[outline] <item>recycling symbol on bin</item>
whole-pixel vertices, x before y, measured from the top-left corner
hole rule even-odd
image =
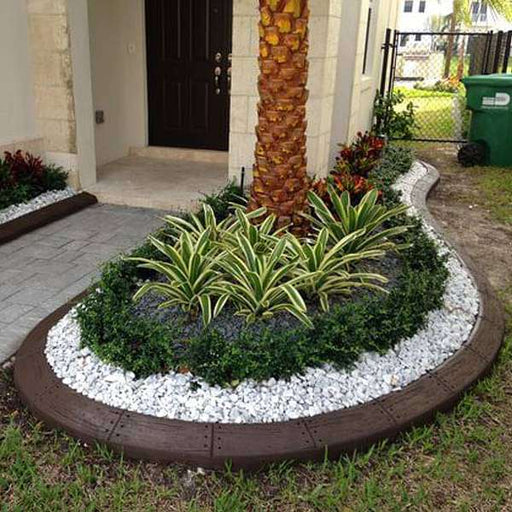
[[[496,93],[494,97],[482,97],[482,107],[494,108],[507,107],[511,101],[511,96],[507,93],[499,92],[501,93]]]

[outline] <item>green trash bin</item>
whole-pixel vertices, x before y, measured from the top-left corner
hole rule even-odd
[[[467,107],[472,112],[469,139],[470,143],[466,147],[462,147],[458,157],[462,164],[461,154],[480,155],[480,163],[496,166],[507,167],[512,166],[512,74],[493,74],[467,77],[462,80],[467,90]]]

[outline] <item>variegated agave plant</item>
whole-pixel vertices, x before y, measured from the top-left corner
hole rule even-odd
[[[310,199],[317,215],[318,232],[310,239],[301,240],[293,235],[275,229],[276,219],[274,215],[266,216],[264,207],[249,213],[236,206],[234,214],[218,224],[212,209],[205,205],[201,219],[194,215],[188,220],[170,216],[165,219],[174,234],[172,243],[166,243],[154,237],[149,239],[164,257],[161,261],[134,258],[143,268],[150,269],[164,276],[166,281],[145,282],[133,298],[138,299],[150,291],[157,292],[165,298],[160,307],[178,306],[193,316],[201,313],[204,325],[208,325],[229,302],[248,323],[271,317],[278,312],[289,312],[307,326],[312,326],[304,296],[318,299],[323,310],[329,310],[329,300],[332,296],[349,293],[354,287],[365,287],[383,290],[379,285],[387,282],[386,278],[376,273],[353,271],[353,264],[358,261],[382,257],[388,249],[397,247],[390,238],[404,231],[404,227],[383,229],[382,224],[388,219],[403,212],[402,206],[391,210],[376,204],[376,197],[370,194],[356,207],[351,207],[350,198],[343,196],[339,197],[331,190],[336,216],[331,213],[326,205],[313,193]]]
[[[378,197],[378,190],[372,190],[367,193],[357,206],[352,206],[349,192],[343,192],[340,197],[333,187],[329,186],[328,191],[332,206],[330,209],[315,192],[309,192],[308,197],[316,216],[307,216],[317,229],[327,228],[331,242],[336,244],[348,235],[363,230],[365,236],[359,236],[350,241],[344,248],[345,252],[355,253],[360,251],[375,250],[387,250],[399,248],[392,239],[408,230],[408,226],[403,225],[385,228],[384,224],[389,220],[404,213],[409,208],[404,204],[391,209],[377,203]]]
[[[134,301],[150,292],[156,292],[164,297],[165,301],[160,304],[161,308],[176,306],[182,307],[183,311],[193,316],[201,312],[204,325],[208,325],[214,317],[218,315],[227,301],[221,298],[213,303],[217,295],[216,286],[222,280],[222,274],[218,270],[218,262],[220,254],[211,239],[213,229],[209,227],[197,233],[197,238],[185,230],[181,234],[176,244],[170,245],[150,236],[150,241],[162,254],[167,259],[163,260],[151,260],[143,258],[130,258],[139,262],[142,268],[153,270],[166,278],[165,282],[151,282],[143,284],[135,294]]]
[[[284,257],[289,245],[289,238],[285,236],[280,238],[274,237],[265,240],[265,250],[257,249],[261,242],[257,236],[249,237],[245,232],[239,232],[230,242],[222,258],[222,262],[226,275],[226,279],[218,288],[222,299],[229,300],[234,304],[237,310],[237,314],[245,317],[249,323],[259,318],[268,318],[278,312],[285,311],[293,315],[306,325],[313,326],[307,314],[307,308],[299,289],[312,276],[307,272],[296,272],[299,265],[299,258],[291,259]],[[261,226],[266,227],[267,222],[275,222],[275,217],[269,216]]]
[[[302,242],[293,236],[289,238],[290,245],[292,254],[296,256],[298,263],[295,274],[308,276],[301,287],[309,297],[318,298],[323,311],[329,311],[329,298],[335,295],[348,294],[356,287],[366,287],[383,291],[385,290],[374,283],[386,284],[388,280],[380,274],[365,272],[350,272],[351,264],[360,260],[384,257],[385,251],[376,249],[357,252],[348,252],[347,247],[360,237],[364,236],[365,230],[358,230],[344,237],[333,246],[329,247],[328,243],[329,237],[329,232],[327,228],[323,228],[312,242],[307,240]]]

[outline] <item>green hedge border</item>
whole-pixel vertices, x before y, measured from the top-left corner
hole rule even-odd
[[[443,258],[439,256],[434,243],[423,231],[419,220],[404,216],[394,222],[414,225],[403,238],[412,245],[401,254],[402,266],[396,284],[388,295],[369,295],[357,301],[348,301],[332,308],[330,312],[316,315],[313,319],[314,329],[310,330],[302,326],[293,329],[273,330],[265,328],[255,336],[251,330],[243,330],[236,342],[226,340],[217,331],[210,329],[191,339],[181,354],[174,353],[169,340],[176,336],[179,326],[162,325],[152,319],[135,317],[131,312],[132,298],[138,282],[145,277],[135,264],[122,259],[106,264],[100,280],[78,309],[78,318],[82,331],[82,341],[104,361],[134,372],[139,378],[184,367],[211,384],[233,384],[249,378],[259,381],[271,378],[286,378],[302,372],[307,368],[329,363],[342,368],[350,367],[365,351],[387,352],[398,340],[414,335],[424,325],[428,312],[441,307],[448,273]],[[372,182],[383,191],[384,201],[391,206],[399,202],[399,195],[391,187],[398,177],[409,171],[414,157],[409,149],[389,145],[379,167],[371,175]],[[227,213],[226,205],[237,193],[236,187],[230,186],[219,195],[208,199],[221,217]],[[155,256],[153,247],[146,243],[131,255],[149,257]]]

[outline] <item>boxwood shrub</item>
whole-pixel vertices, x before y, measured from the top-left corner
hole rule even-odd
[[[307,368],[329,363],[342,368],[350,367],[364,351],[385,352],[401,339],[412,336],[424,325],[428,312],[441,307],[447,274],[443,257],[439,256],[433,242],[424,234],[419,220],[404,216],[394,222],[413,224],[402,239],[411,245],[401,253],[401,268],[396,282],[388,295],[366,294],[356,300],[347,300],[336,305],[327,313],[318,313],[313,318],[314,330],[300,325],[294,328],[271,329],[262,325],[260,329],[242,329],[236,340],[228,340],[213,328],[205,329],[201,334],[191,337],[181,350],[174,350],[172,340],[179,337],[180,326],[161,323],[154,319],[134,315],[132,297],[140,281],[148,277],[134,263],[120,259],[107,264],[98,283],[79,308],[77,313],[82,332],[82,343],[90,348],[103,360],[132,371],[140,377],[176,369],[189,370],[211,384],[232,384],[248,378],[263,380],[271,378],[286,378],[302,372]],[[399,176],[409,170],[413,159],[411,150],[390,145],[386,151],[380,165],[369,177],[383,192],[384,201],[392,204],[399,201],[399,195],[390,188]],[[229,202],[237,200],[238,189],[230,185],[218,195],[207,199],[220,217],[227,215]],[[135,250],[132,255],[155,258],[155,249],[147,243]]]

